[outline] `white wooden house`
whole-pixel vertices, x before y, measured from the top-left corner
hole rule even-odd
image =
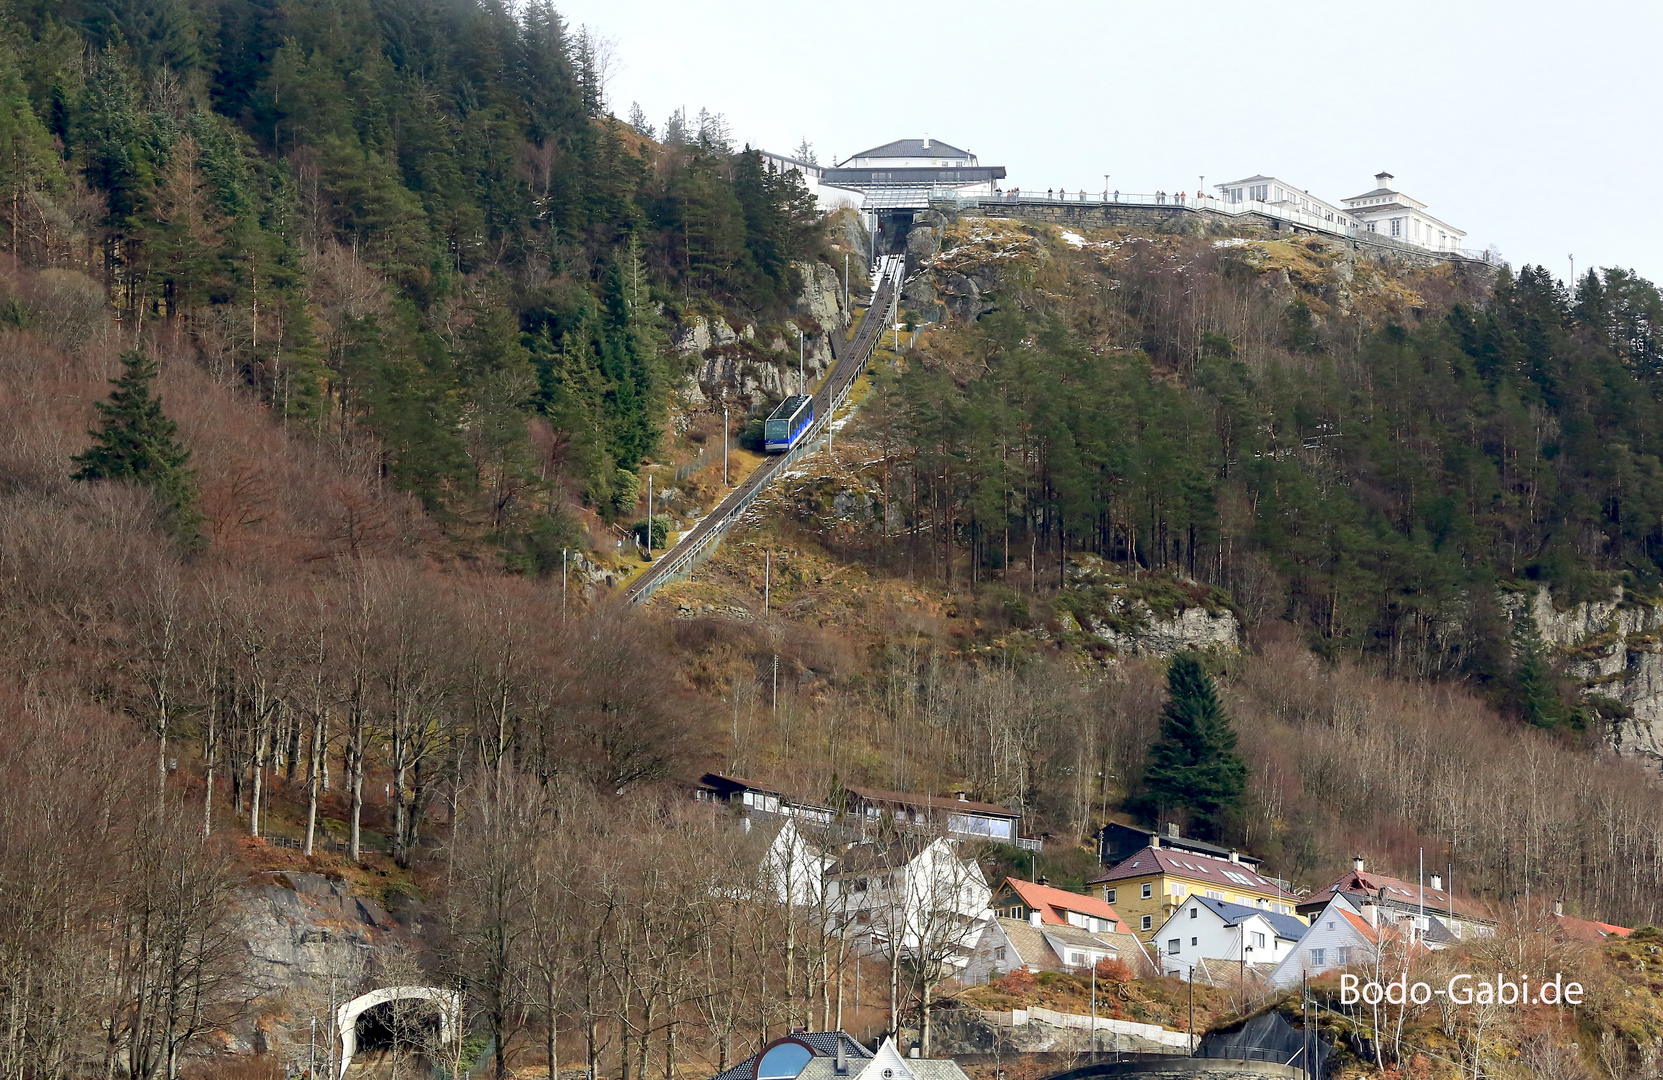
[[[1440,252],[1459,252],[1467,233],[1430,215],[1425,204],[1395,189],[1393,174],[1384,171],[1375,175],[1376,187],[1359,195],[1342,200],[1348,213],[1357,220],[1362,229],[1414,246]]]
[[[1298,917],[1191,894],[1158,929],[1154,938],[1162,973],[1192,980],[1201,961],[1225,961],[1242,965],[1275,965],[1291,953],[1310,927]]]
[[[990,913],[991,890],[976,860],[961,855],[952,839],[904,834],[895,840],[862,842],[850,846],[831,866],[825,876],[825,907],[834,932],[855,937],[874,951],[963,967]]]
[[[996,916],[988,920],[960,977],[967,984],[984,983],[1015,970],[1087,972],[1102,960],[1113,959],[1126,963],[1138,978],[1155,974],[1155,970],[1141,943],[1130,933],[1105,930],[1095,932],[1075,925],[1044,922],[1037,911],[1025,919]]]
[[[817,904],[821,898],[825,873],[835,860],[828,852],[805,837],[793,819],[781,819],[763,857],[761,871],[764,880],[781,903],[809,906]],[[749,827],[752,819],[746,818]]]

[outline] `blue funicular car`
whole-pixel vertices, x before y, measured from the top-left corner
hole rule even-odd
[[[790,450],[813,423],[814,415],[812,396],[803,394],[788,396],[765,421],[764,439],[766,452],[784,452]]]

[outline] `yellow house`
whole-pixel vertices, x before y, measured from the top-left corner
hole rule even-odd
[[[1228,859],[1159,846],[1159,837],[1153,845],[1137,851],[1087,883],[1090,890],[1116,909],[1132,933],[1148,943],[1162,924],[1192,894],[1285,915],[1294,915],[1297,899],[1278,882],[1259,873],[1233,854]]]

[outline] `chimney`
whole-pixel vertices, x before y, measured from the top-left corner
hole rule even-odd
[[[967,802],[967,793],[962,790],[955,792],[958,802]]]
[[[1037,880],[1037,884],[1044,886],[1048,886],[1048,876],[1041,875]]]
[[[932,141],[930,135],[926,132],[923,139],[922,148],[927,151],[931,148]]]
[[[838,1030],[836,1037],[835,1074],[846,1075],[848,1071],[847,1049],[844,1034]]]
[[[1556,899],[1553,906],[1555,917],[1561,917],[1564,915],[1563,906],[1563,901]]]
[[[1028,918],[1031,926],[1036,927],[1042,926],[1042,918],[1041,913],[1038,909],[1030,910]]]
[[[1158,849],[1161,845],[1161,839],[1159,833],[1150,835],[1149,846],[1153,849]]]
[[[1442,879],[1441,875],[1435,873],[1430,875],[1429,880],[1430,887],[1435,891],[1442,891]]]
[[[1391,182],[1395,179],[1394,175],[1389,172],[1383,171],[1374,175],[1377,183],[1377,187],[1384,188],[1391,188]]]
[[[1362,915],[1369,925],[1374,928],[1379,928],[1379,911],[1378,906],[1372,897],[1362,903]]]
[[[1229,857],[1230,862],[1234,864],[1240,864],[1240,859],[1239,852],[1235,850],[1231,850]]]
[[[1364,872],[1365,862],[1364,857],[1356,855],[1353,859],[1353,864],[1354,872],[1360,874]]]
[[[1180,831],[1177,823],[1169,822],[1165,824],[1165,835],[1170,838],[1175,839],[1180,838]]]

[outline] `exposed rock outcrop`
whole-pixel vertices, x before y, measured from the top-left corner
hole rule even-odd
[[[1620,702],[1631,715],[1615,723],[1608,734],[1613,747],[1621,753],[1663,763],[1663,629],[1663,606],[1630,599],[1619,586],[1610,599],[1582,602],[1563,610],[1556,609],[1548,589],[1504,595],[1502,608],[1515,616],[1527,611],[1543,641],[1554,650],[1567,675],[1580,681],[1585,695],[1597,695]]]
[[[1070,587],[1059,596],[1058,607],[1066,630],[1087,632],[1106,643],[1116,657],[1139,656],[1169,657],[1183,651],[1230,652],[1241,648],[1242,624],[1225,596],[1212,588],[1181,576],[1162,575],[1128,579],[1118,568],[1091,554],[1072,555],[1068,573]]]
[[[264,1003],[264,1011],[233,1032],[226,1051],[241,1053],[305,1054],[313,1018],[318,1021],[320,1042],[328,1035],[331,1007],[367,991],[389,952],[415,948],[420,916],[406,915],[411,925],[405,926],[374,900],[351,895],[344,884],[312,873],[286,872],[263,875],[266,882],[245,888],[241,907],[247,943],[249,981]]]
[[[801,391],[804,371],[811,388],[833,361],[827,335],[843,325],[842,285],[836,270],[824,264],[798,264],[804,284],[791,305],[797,314],[787,320],[807,333],[800,372],[798,360],[798,345],[792,330],[760,342],[756,326],[748,322],[736,329],[723,319],[696,315],[679,324],[671,335],[671,348],[677,355],[697,362],[680,389],[689,409],[719,409],[724,401],[743,411],[759,411],[770,401]]]

